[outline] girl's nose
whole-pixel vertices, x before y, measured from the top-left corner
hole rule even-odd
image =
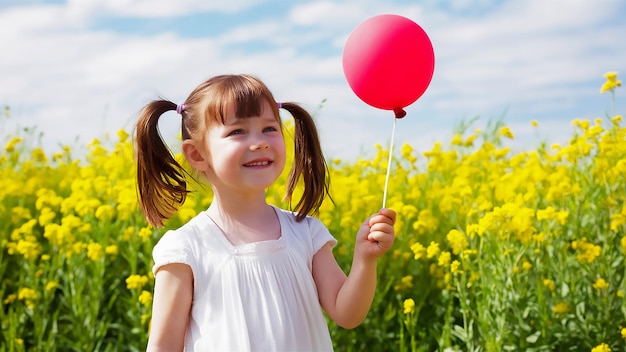
[[[267,141],[260,140],[255,143],[251,144],[250,148],[252,151],[256,151],[260,150],[269,149],[269,143],[265,142]]]

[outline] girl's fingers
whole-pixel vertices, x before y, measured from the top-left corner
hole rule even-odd
[[[394,210],[384,208],[379,211],[379,213],[375,214],[370,217],[369,222],[370,227],[377,223],[386,223],[392,225],[394,225],[396,220],[396,214]]]
[[[380,232],[385,232],[392,233],[393,235],[394,229],[394,228],[392,224],[379,222],[372,225],[370,225],[370,233],[373,232],[379,231]]]
[[[379,252],[379,255],[385,252],[393,246],[394,240],[393,234],[387,233],[375,232],[369,234],[368,239],[371,245],[376,245],[376,252]]]

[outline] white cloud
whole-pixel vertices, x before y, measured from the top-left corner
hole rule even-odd
[[[365,12],[365,7],[358,3],[352,2],[312,1],[302,5],[297,5],[292,8],[289,13],[289,19],[295,24],[303,26],[314,26],[318,29],[330,29],[343,26],[352,19],[364,18]]]
[[[598,94],[603,72],[613,70],[626,74],[626,46],[621,38],[626,29],[619,15],[626,7],[619,1],[507,1],[500,5],[467,1],[449,3],[452,13],[430,5],[368,4],[352,1],[297,2],[282,10],[287,16],[269,11],[265,16],[249,17],[214,36],[189,38],[172,31],[127,35],[104,29],[89,29],[95,16],[131,16],[152,17],[189,14],[208,10],[232,11],[254,5],[256,1],[159,1],[146,8],[148,2],[124,0],[83,2],[74,0],[64,5],[16,7],[0,10],[0,22],[5,30],[0,31],[0,78],[0,101],[12,107],[15,122],[23,126],[38,125],[53,146],[58,141],[71,144],[78,134],[83,142],[123,127],[130,128],[141,106],[158,95],[181,102],[198,83],[214,74],[244,72],[256,73],[272,88],[278,100],[298,100],[314,110],[323,99],[327,101],[317,115],[326,150],[331,156],[351,157],[363,150],[372,151],[375,143],[387,144],[391,129],[391,113],[369,107],[352,93],[344,79],[341,64],[342,47],[349,33],[365,18],[382,13],[398,13],[413,19],[425,29],[433,41],[436,57],[435,73],[431,85],[421,99],[407,109],[409,116],[398,122],[397,143],[409,142],[423,151],[435,141],[450,138],[453,125],[462,119],[482,115],[478,124],[497,117],[508,108],[507,123],[523,126],[532,118],[542,117],[557,125],[564,120],[566,126],[575,114],[591,114],[608,106],[607,97]],[[179,121],[175,114],[165,122],[166,133],[176,134]],[[532,131],[527,128],[518,133],[520,141]],[[462,14],[473,6],[479,6],[482,11]],[[568,129],[547,128],[546,134]],[[622,92],[618,92],[618,103],[624,101]],[[229,6],[217,9],[211,6]]]
[[[70,12],[76,12],[93,16],[102,15],[111,15],[125,17],[132,17],[149,18],[179,16],[196,12],[212,11],[227,12],[234,12],[245,9],[263,1],[261,0],[239,0],[217,1],[191,0],[178,0],[174,1],[168,0],[93,0],[89,1],[77,0],[68,0],[68,5]]]
[[[237,27],[220,36],[219,39],[221,45],[228,46],[235,44],[272,41],[276,41],[275,37],[280,37],[281,31],[285,30],[284,26],[280,23],[275,21],[264,21],[262,22],[257,22]]]
[[[494,102],[515,104],[517,108],[525,104],[559,104],[582,93],[577,87],[596,79],[601,85],[601,75],[626,54],[626,46],[618,44],[620,32],[626,33],[626,27],[622,24],[613,24],[604,28],[604,21],[624,5],[614,2],[603,2],[601,6],[592,1],[557,2],[535,1],[509,1],[479,19],[473,18],[468,19],[440,16],[440,23],[435,24],[432,34],[437,59],[437,64],[431,88],[438,104],[446,104],[454,110],[462,110],[470,107],[476,111],[494,106]],[[447,101],[448,96],[459,97],[460,100]],[[588,96],[596,92],[592,91],[582,92]]]

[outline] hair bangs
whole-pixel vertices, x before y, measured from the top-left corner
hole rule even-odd
[[[263,104],[268,100],[266,94],[263,94],[263,91],[259,86],[248,80],[247,84],[238,85],[236,90],[233,90],[233,100],[235,111],[235,116],[238,118],[246,118],[258,116],[262,115]]]
[[[229,76],[222,82],[221,93],[218,98],[214,101],[213,108],[209,107],[208,115],[213,116],[224,125],[226,120],[229,108],[234,108],[236,118],[246,118],[262,116],[264,103],[275,104],[273,96],[267,87],[261,82],[253,77],[245,75],[239,76]]]

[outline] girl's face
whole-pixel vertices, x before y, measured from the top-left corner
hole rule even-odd
[[[246,192],[264,191],[268,187],[280,176],[285,165],[286,154],[284,141],[280,123],[273,114],[273,110],[268,102],[263,102],[261,115],[257,117],[236,118],[234,107],[229,107],[224,125],[216,124],[209,126],[206,141],[206,145],[210,158],[210,165],[207,175],[214,188],[227,187],[231,189]]]

